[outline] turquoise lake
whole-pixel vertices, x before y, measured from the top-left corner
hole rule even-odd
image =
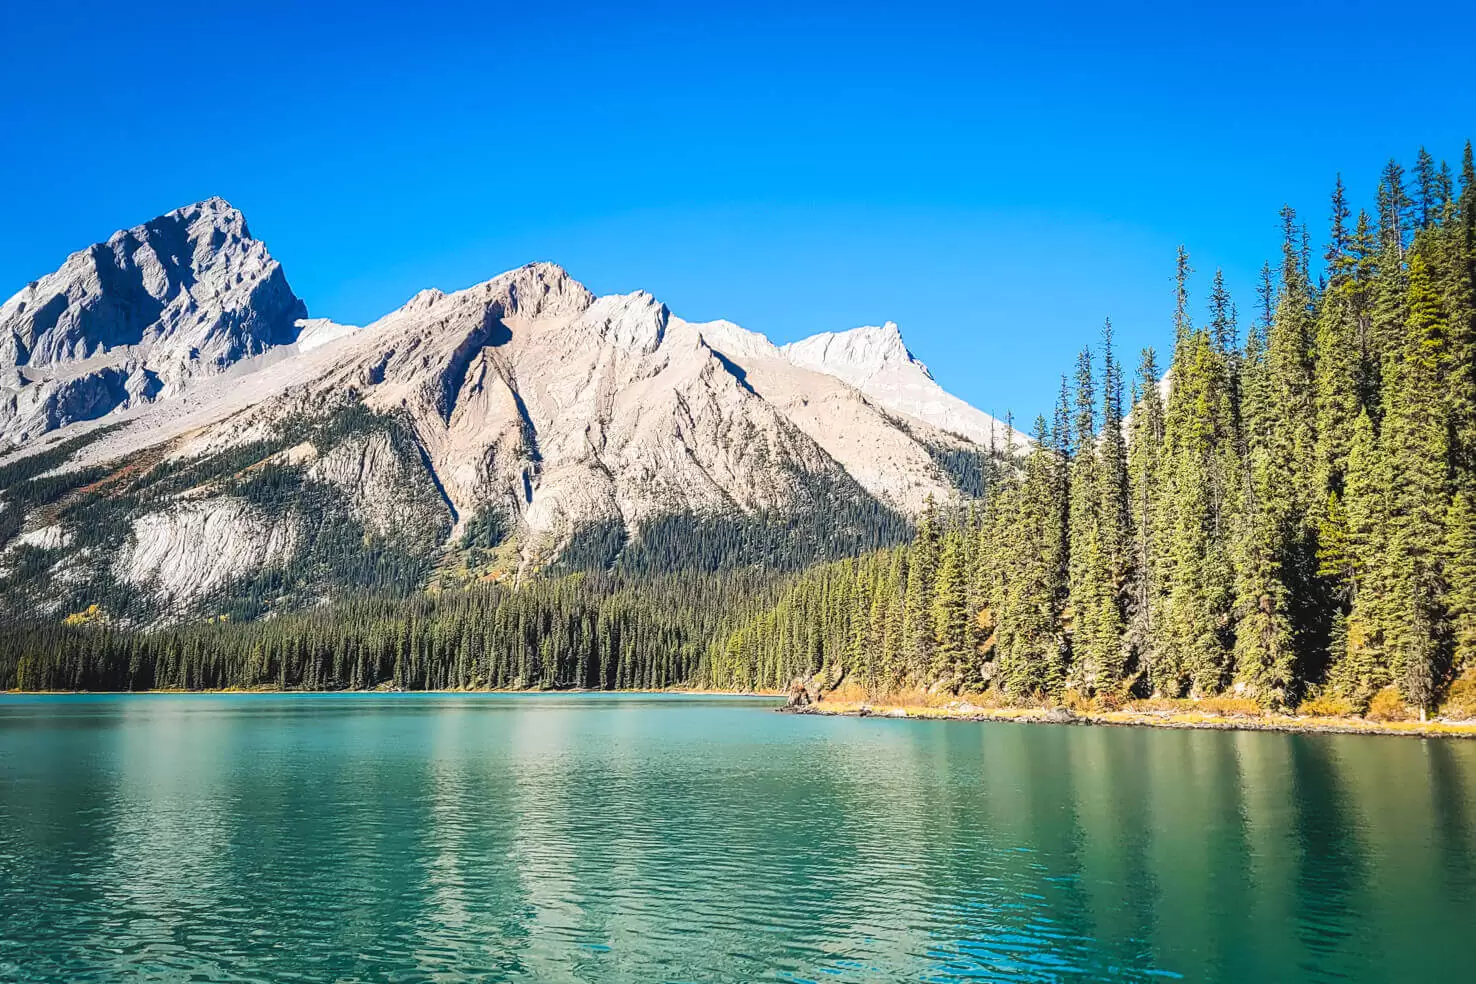
[[[1468,981],[1476,969],[1476,742],[802,717],[772,713],[773,700],[657,696],[361,695],[0,696],[0,981],[433,982],[486,981]]]

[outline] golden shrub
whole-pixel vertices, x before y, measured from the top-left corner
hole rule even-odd
[[[1071,689],[1066,691],[1061,703],[1063,707],[1077,714],[1093,714],[1099,709],[1093,697],[1075,689]]]
[[[1306,699],[1297,707],[1297,714],[1302,716],[1323,717],[1329,717],[1350,716],[1356,713],[1356,707],[1349,701],[1343,698],[1331,695],[1319,694]]]
[[[1205,697],[1196,702],[1196,710],[1219,716],[1243,716],[1247,717],[1260,716],[1264,710],[1255,700],[1243,697],[1221,696]]]
[[[1366,719],[1377,721],[1407,721],[1413,716],[1394,687],[1386,687],[1374,695],[1365,714]]]
[[[1440,709],[1440,716],[1456,720],[1476,720],[1476,671],[1469,671],[1452,684],[1447,699]]]

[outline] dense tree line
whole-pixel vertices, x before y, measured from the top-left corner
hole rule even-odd
[[[770,578],[753,572],[713,577],[684,576],[630,580],[614,576],[583,575],[529,582],[515,589],[492,585],[415,596],[361,596],[309,611],[240,623],[225,621],[140,631],[102,624],[11,624],[0,627],[0,689],[125,690],[273,687],[320,690],[355,689],[561,688],[654,689],[683,684],[697,677],[711,639],[773,600]]]
[[[1321,691],[1359,707],[1390,686],[1413,708],[1429,709],[1476,654],[1476,173],[1468,143],[1458,180],[1423,149],[1411,174],[1392,161],[1380,177],[1375,215],[1352,212],[1341,178],[1334,187],[1324,262],[1314,278],[1309,234],[1289,207],[1282,212],[1283,248],[1279,265],[1263,269],[1257,316],[1241,342],[1236,307],[1216,272],[1203,321],[1191,315],[1189,257],[1181,248],[1177,265],[1173,354],[1164,379],[1153,351],[1143,351],[1129,395],[1107,326],[1099,359],[1084,350],[1051,420],[1037,420],[1030,453],[1016,461],[1012,444],[981,504],[961,517],[928,516],[910,546],[818,568],[796,582],[778,603],[715,645],[706,673],[719,686],[775,686],[810,672],[849,673],[878,692],[913,686],[994,687],[1015,700],[1058,699],[1064,694],[1197,696],[1236,692],[1282,707]]]

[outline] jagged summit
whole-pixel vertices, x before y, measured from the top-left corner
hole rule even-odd
[[[895,322],[888,321],[882,326],[866,326],[839,332],[826,332],[783,346],[784,355],[796,365],[842,378],[889,411],[926,422],[945,431],[959,435],[985,447],[1003,448],[1010,437],[1006,425],[945,391],[933,378],[927,367],[910,353]],[[1015,435],[1016,443],[1023,443],[1023,436]]]
[[[864,326],[837,332],[823,332],[783,346],[782,350],[798,364],[835,368],[846,367],[853,373],[875,372],[890,366],[913,365],[931,377],[926,368],[907,348],[897,324],[891,320],[880,326]]]
[[[75,421],[93,419],[117,409],[177,394],[198,376],[216,373],[241,359],[296,339],[295,322],[308,314],[264,244],[251,237],[242,213],[218,197],[169,212],[68,256],[59,269],[27,285],[0,306],[0,376],[11,384],[0,388],[0,444],[17,442]]]
[[[375,331],[391,329],[432,312],[447,316],[454,312],[481,308],[488,317],[535,315],[543,312],[572,313],[583,310],[595,301],[595,295],[577,281],[561,266],[548,262],[534,262],[468,287],[449,292],[436,288],[423,289],[411,297],[405,304],[370,324],[368,328]]]

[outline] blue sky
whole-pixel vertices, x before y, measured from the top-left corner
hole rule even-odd
[[[1144,4],[892,5],[745,2],[740,4],[316,4],[101,4],[88,1],[8,9],[0,106],[0,294],[56,267],[67,253],[175,206],[220,193],[243,210],[314,314],[363,324],[427,286],[457,289],[533,259],[557,260],[598,293],[648,289],[689,320],[725,317],[781,340],[891,319],[943,384],[984,408],[1028,418],[1048,408],[1059,375],[1111,314],[1125,350],[1169,339],[1173,250],[1185,242],[1198,272],[1196,304],[1221,266],[1243,311],[1252,309],[1255,272],[1277,250],[1277,209],[1287,201],[1304,213],[1320,243],[1333,176],[1341,170],[1359,203],[1371,200],[1380,165],[1392,155],[1411,163],[1420,144],[1455,162],[1476,125],[1471,4]]]

